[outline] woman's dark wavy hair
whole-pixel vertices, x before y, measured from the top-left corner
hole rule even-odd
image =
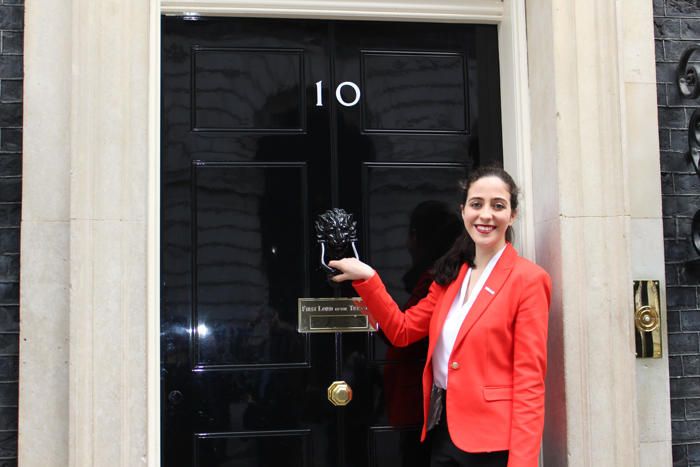
[[[449,251],[436,262],[433,272],[436,283],[443,286],[449,284],[457,278],[462,264],[466,263],[471,267],[475,267],[475,244],[465,229]],[[510,204],[512,212],[517,209],[519,189],[510,175],[501,167],[491,165],[480,167],[471,172],[467,178],[459,184],[461,191],[461,204],[465,206],[470,186],[479,179],[486,177],[496,177],[503,181],[510,194]],[[514,238],[514,231],[510,225],[506,232],[506,240],[512,243]]]

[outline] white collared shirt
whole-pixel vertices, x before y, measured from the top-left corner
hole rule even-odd
[[[467,315],[493,269],[504,251],[506,247],[504,246],[490,261],[473,289],[465,304],[464,301],[472,271],[470,267],[466,274],[459,292],[456,296],[449,311],[432,355],[434,380],[435,385],[443,389],[447,389],[448,379],[448,366],[450,363],[450,357],[460,329]],[[489,289],[488,293],[495,293]]]

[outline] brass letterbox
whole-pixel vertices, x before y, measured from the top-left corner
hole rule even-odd
[[[360,297],[351,299],[335,298],[298,298],[298,329],[300,333],[325,333],[348,332],[367,332],[376,331],[377,327],[372,324],[366,315],[367,309]]]

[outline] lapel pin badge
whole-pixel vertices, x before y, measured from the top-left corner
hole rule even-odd
[[[487,286],[485,288],[488,292],[492,294],[492,295],[496,293],[495,292]]]

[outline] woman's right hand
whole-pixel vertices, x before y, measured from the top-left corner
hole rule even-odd
[[[343,258],[343,259],[331,261],[327,265],[331,267],[339,270],[343,273],[332,277],[335,282],[340,282],[348,280],[352,281],[357,280],[369,280],[376,272],[368,265],[355,258]]]

